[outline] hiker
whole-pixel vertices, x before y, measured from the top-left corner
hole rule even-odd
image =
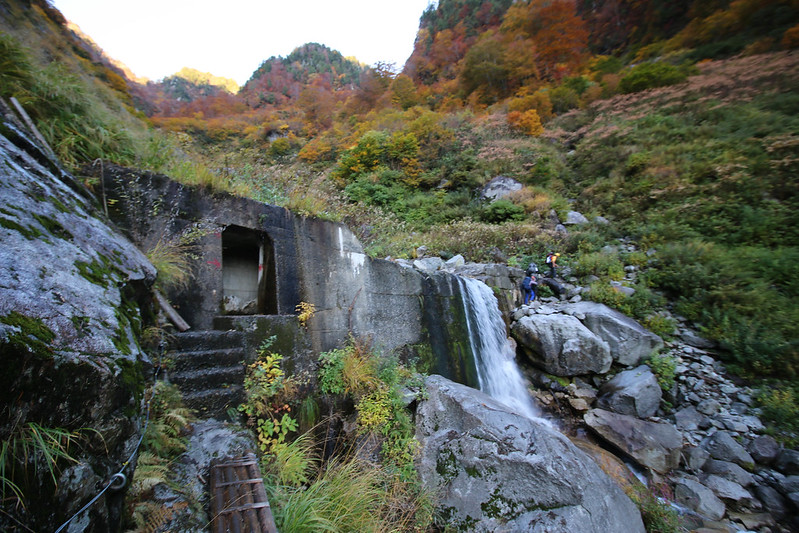
[[[545,262],[549,267],[549,277],[554,279],[557,266],[556,263],[557,259],[560,257],[561,253],[556,253],[550,252],[547,256]]]
[[[524,293],[524,305],[528,305],[530,303],[535,300],[535,288],[537,284],[534,274],[528,272],[522,282],[522,289]]]

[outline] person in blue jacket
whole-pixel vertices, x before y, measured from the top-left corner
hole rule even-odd
[[[522,282],[522,289],[524,293],[524,305],[527,305],[531,302],[535,300],[535,288],[537,284],[534,274],[528,272]]]

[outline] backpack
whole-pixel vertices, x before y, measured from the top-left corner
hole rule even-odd
[[[553,254],[548,254],[545,261],[546,264],[551,264],[552,262]]]
[[[522,284],[522,289],[525,290],[531,290],[533,281],[532,282],[532,277],[528,276],[523,279]]]

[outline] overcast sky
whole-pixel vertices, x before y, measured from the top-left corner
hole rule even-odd
[[[53,5],[90,37],[112,58],[123,62],[138,76],[156,80],[175,73],[184,66],[230,78],[242,85],[264,60],[272,56],[286,56],[297,47],[308,42],[317,42],[370,65],[379,61],[394,62],[400,69],[411,53],[421,14],[432,0],[98,0],[52,0]]]

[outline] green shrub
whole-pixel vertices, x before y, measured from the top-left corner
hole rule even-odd
[[[573,266],[575,275],[582,277],[586,277],[592,275],[602,278],[608,278],[614,280],[620,280],[624,278],[624,266],[615,253],[595,252],[593,253],[580,254]]]
[[[797,395],[796,384],[780,383],[760,390],[756,398],[764,420],[772,433],[787,446],[792,447],[799,445],[799,393]]]
[[[645,328],[666,340],[670,340],[673,336],[676,327],[676,323],[674,319],[658,314],[653,314],[643,317],[642,324]]]
[[[564,113],[579,106],[579,94],[573,88],[564,85],[551,89],[548,93],[549,97],[552,104],[552,108],[555,113]]]
[[[675,358],[665,355],[654,354],[645,361],[657,378],[658,383],[664,391],[668,391],[672,389],[675,383],[677,362]]]
[[[482,208],[479,213],[480,219],[484,222],[498,224],[510,221],[520,221],[526,218],[525,212],[523,206],[518,206],[507,200],[503,199],[499,199]]]
[[[622,78],[620,82],[620,89],[625,93],[629,93],[641,91],[648,89],[672,85],[683,82],[687,79],[687,75],[685,71],[668,63],[660,62],[654,62],[650,63],[645,63],[635,66],[626,74]]]
[[[681,533],[686,530],[681,523],[680,517],[675,508],[665,501],[658,497],[646,487],[641,485],[626,491],[632,500],[639,508],[647,532],[658,533]]]

